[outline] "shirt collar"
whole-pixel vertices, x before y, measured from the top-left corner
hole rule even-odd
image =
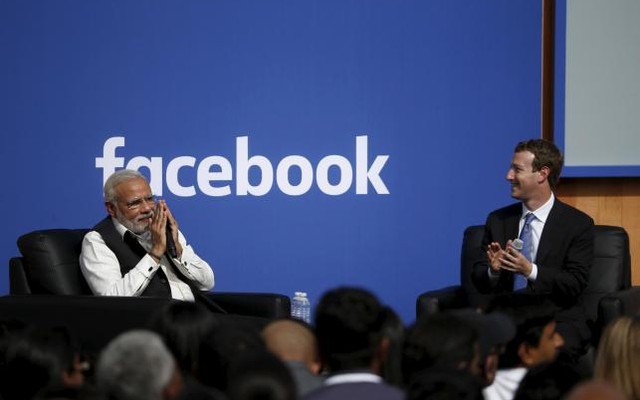
[[[379,376],[369,372],[354,372],[352,373],[344,373],[331,376],[327,378],[324,382],[325,385],[330,385],[348,383],[368,382],[375,383],[381,383],[383,379]]]
[[[547,222],[546,221],[553,206],[555,201],[555,197],[553,192],[547,202],[540,207],[534,211],[529,210],[523,203],[522,206],[522,220],[529,213],[533,213],[537,220],[541,221],[543,224]]]

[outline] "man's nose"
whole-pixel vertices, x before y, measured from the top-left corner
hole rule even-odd
[[[506,180],[511,181],[514,179],[514,174],[513,169],[509,169],[507,172],[506,176]]]

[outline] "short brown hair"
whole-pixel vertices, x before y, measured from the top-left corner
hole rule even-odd
[[[534,159],[532,165],[532,171],[540,171],[543,167],[547,167],[550,171],[548,179],[551,189],[555,188],[558,184],[563,163],[563,156],[558,148],[552,142],[542,139],[530,139],[532,140],[523,141],[517,144],[514,151],[515,153],[527,151],[534,155]]]

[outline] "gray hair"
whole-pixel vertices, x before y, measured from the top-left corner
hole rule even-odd
[[[106,202],[112,203],[116,201],[117,197],[115,189],[120,183],[133,179],[143,179],[146,181],[146,177],[136,170],[123,169],[115,172],[107,179],[104,185],[104,198]]]
[[[142,330],[133,330],[120,335],[110,342],[102,352],[97,365],[96,374],[98,389],[107,398],[119,400],[163,400],[163,390],[169,383],[176,368],[174,358],[164,344],[159,335],[150,331]]]

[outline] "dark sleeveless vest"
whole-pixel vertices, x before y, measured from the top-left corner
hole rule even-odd
[[[110,215],[91,228],[100,234],[108,247],[115,254],[118,259],[122,276],[123,276],[136,266],[141,259],[141,257],[135,254],[133,250],[124,242],[123,238],[115,228],[115,227]],[[171,298],[171,293],[168,281],[162,269],[158,269],[151,279],[148,285],[139,296],[152,297],[160,297]]]

